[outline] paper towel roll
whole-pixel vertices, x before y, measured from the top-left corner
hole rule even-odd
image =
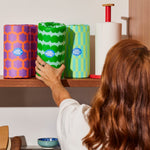
[[[37,38],[38,26],[36,25],[30,25],[31,39],[30,38],[31,42],[31,76],[35,76],[35,63],[37,55]]]
[[[4,78],[27,78],[31,77],[31,47],[30,34],[30,30],[29,25],[5,25],[4,28]]]
[[[111,47],[121,40],[121,33],[122,27],[121,23],[114,23],[110,22],[107,22],[103,23],[97,23],[96,26],[95,44],[95,74],[97,75],[101,75],[103,67],[107,53]]]
[[[90,29],[89,25],[79,24],[81,25],[69,25],[67,26],[66,37],[66,45],[65,62],[65,67],[66,65],[64,76],[70,78],[85,78],[89,76],[90,72]]]
[[[38,24],[38,55],[47,63],[52,66],[56,68],[59,68],[64,61],[65,49],[65,43],[66,29],[66,25],[64,24],[52,22],[42,22]]]

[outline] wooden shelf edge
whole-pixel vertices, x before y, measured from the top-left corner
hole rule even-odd
[[[99,87],[100,85],[100,79],[95,79],[86,78],[82,79],[62,79],[62,82],[65,87]]]
[[[26,147],[21,147],[21,150],[42,150],[46,148],[44,148],[43,148],[39,146],[24,146]],[[60,147],[56,147],[52,148],[48,148],[45,149],[51,150],[60,150]]]
[[[35,78],[21,79],[4,79],[3,76],[0,76],[0,87],[47,87],[42,81],[38,80]]]
[[[4,79],[3,76],[0,76],[0,87],[47,87],[43,82],[35,78],[21,79]],[[92,79],[88,78],[84,78],[82,79],[62,79],[62,84],[66,87],[99,87],[100,83],[100,79]]]

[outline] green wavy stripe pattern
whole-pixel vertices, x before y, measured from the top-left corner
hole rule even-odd
[[[57,35],[52,36],[50,35],[46,35],[39,33],[38,35],[38,39],[42,41],[54,43],[61,42],[65,41],[65,35],[55,36]]]
[[[55,52],[59,51],[60,52],[64,51],[65,47],[64,45],[57,46],[53,45],[55,46],[45,45],[46,44],[42,45],[41,43],[38,43],[38,49],[40,50],[44,50],[45,51],[49,49],[53,50]]]
[[[51,62],[55,68],[60,67],[60,66],[64,61],[64,57],[65,53],[62,53],[65,52],[65,43],[66,29],[66,25],[64,24],[51,22],[47,22],[43,23],[43,22],[38,24],[38,43],[37,48],[38,46],[38,51],[37,51],[39,56],[46,62]],[[45,52],[48,50],[52,50],[54,53],[54,56],[50,57],[45,54]],[[56,56],[55,53],[57,53],[58,52],[62,52],[61,54],[61,55]]]
[[[55,56],[51,58],[51,62],[53,62],[57,60],[57,61],[61,61],[63,59],[61,58],[65,56],[63,55],[58,55],[60,56]],[[44,59],[46,61],[50,60],[49,59],[49,58],[44,55],[41,55],[39,52],[38,55]]]
[[[50,59],[43,54],[43,55],[39,53],[37,54],[46,62],[50,62],[48,64],[52,65],[53,67],[58,68],[60,67],[63,62],[64,64],[64,54],[57,56],[55,56]],[[55,63],[56,63],[56,64],[55,65]],[[58,66],[58,64],[59,64],[59,65]]]
[[[48,32],[52,31],[51,32],[57,33],[60,32],[64,32],[66,29],[66,25],[61,23],[49,22],[44,22],[46,23],[43,22],[38,24],[38,29],[42,31]]]

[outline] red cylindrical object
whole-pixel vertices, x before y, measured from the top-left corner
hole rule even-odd
[[[106,6],[105,9],[105,22],[111,22],[111,6]]]
[[[101,75],[90,74],[90,76],[88,77],[95,79],[100,79],[101,77]]]

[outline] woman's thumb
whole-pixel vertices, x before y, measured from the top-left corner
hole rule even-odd
[[[58,74],[61,76],[65,68],[65,65],[63,63],[60,67],[59,69],[58,67]]]

